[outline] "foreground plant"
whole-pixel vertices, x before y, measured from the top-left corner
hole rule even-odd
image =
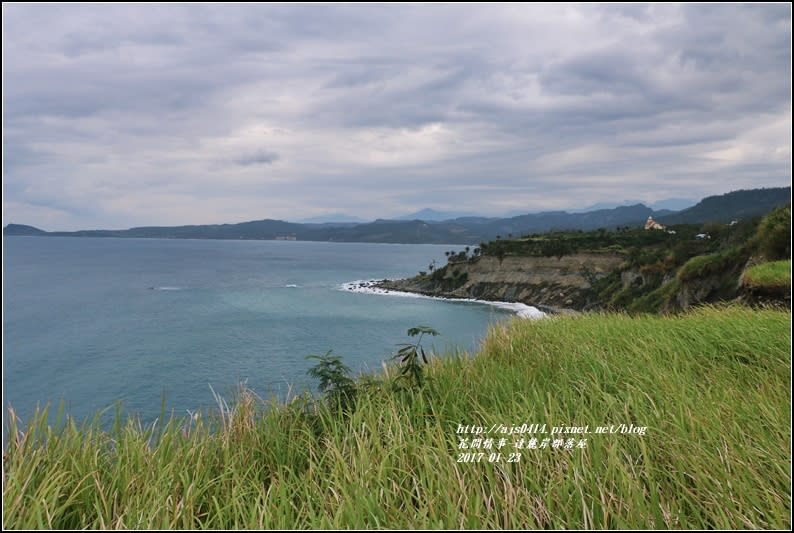
[[[422,364],[427,365],[429,361],[421,342],[424,335],[437,336],[441,334],[429,326],[418,326],[407,329],[407,334],[412,337],[418,336],[416,343],[402,343],[397,345],[401,347],[392,359],[399,360],[402,366],[401,378],[407,379],[409,384],[418,388],[422,386],[423,378],[423,371]]]
[[[331,356],[332,350],[328,350],[324,356],[310,355],[305,358],[319,361],[307,371],[308,375],[320,380],[318,388],[324,394],[330,405],[339,407],[345,410],[353,407],[357,390],[355,381],[350,377],[351,369],[342,363],[340,356]]]

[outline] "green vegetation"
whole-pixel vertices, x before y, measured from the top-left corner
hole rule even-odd
[[[790,291],[791,285],[791,259],[763,263],[749,268],[745,273],[743,279],[744,286],[753,289],[768,289],[772,290],[787,289]]]
[[[730,269],[747,261],[750,254],[744,247],[732,247],[720,252],[707,255],[697,256],[687,261],[678,271],[677,276],[680,281],[695,281],[710,276],[718,275]]]
[[[90,424],[80,427],[59,412],[51,422],[45,408],[24,427],[18,427],[12,410],[9,441],[4,454],[3,518],[5,528],[295,529],[314,528],[552,528],[788,529],[791,524],[790,311],[703,308],[674,317],[593,314],[536,321],[517,321],[491,331],[477,357],[461,355],[429,360],[421,388],[394,387],[401,370],[393,368],[357,387],[355,407],[344,412],[303,395],[286,404],[265,403],[243,390],[230,409],[221,400],[216,414],[167,421],[146,429],[132,421],[105,432]],[[459,432],[464,426],[519,426],[523,423],[589,427],[585,447],[527,449],[531,434],[495,435],[492,449],[461,448],[476,436]],[[595,434],[595,426],[648,426],[645,434]],[[348,374],[326,355],[326,370],[340,378]],[[509,443],[498,449],[499,437]]]
[[[657,287],[649,292],[645,292],[629,303],[627,307],[628,312],[635,313],[657,313],[662,312],[673,302],[675,297],[681,286],[677,279]]]
[[[517,239],[492,241],[487,243],[481,243],[480,247],[483,255],[496,256],[500,255],[542,257],[560,256],[575,253],[627,253],[634,248],[644,248],[677,242],[689,238],[697,232],[697,226],[687,226],[688,233],[671,235],[660,231],[646,231],[642,228],[619,227],[614,231],[599,230],[593,231],[556,231],[547,233],[527,235]]]
[[[424,349],[421,345],[421,341],[424,335],[436,336],[440,333],[428,326],[417,326],[408,329],[407,334],[412,337],[418,336],[416,343],[403,343],[393,359],[398,360],[402,366],[401,377],[408,381],[408,387],[421,387],[423,382],[423,365],[430,364]]]
[[[343,410],[351,409],[355,407],[356,385],[352,378],[350,368],[343,364],[340,356],[331,356],[332,351],[328,351],[324,356],[309,355],[306,359],[314,359],[318,361],[316,365],[309,369],[308,375],[319,380],[318,388],[325,396],[326,401],[333,407],[337,407]]]
[[[431,280],[443,290],[448,291],[452,291],[464,285],[468,279],[468,274],[460,270],[454,261],[460,262],[466,259],[460,259],[454,260],[444,267],[436,269],[426,278]],[[447,272],[451,269],[450,276],[447,276]],[[420,272],[419,277],[426,277]]]
[[[581,231],[561,231],[529,235],[514,240],[499,240],[481,244],[482,255],[499,256],[551,257],[579,253],[616,253],[625,255],[629,266],[638,267],[664,263],[668,266],[679,266],[691,257],[715,252],[723,248],[743,243],[755,234],[760,219],[755,218],[730,225],[711,223],[700,225],[680,225],[668,227],[667,231],[647,230],[642,228],[620,227],[613,231],[601,230],[587,232]],[[458,262],[466,257],[452,252],[451,256]],[[697,234],[707,234],[708,238],[696,238]]]
[[[777,209],[764,218],[759,227],[757,237],[758,249],[768,260],[786,258],[791,256],[791,210],[790,205],[783,208]]]

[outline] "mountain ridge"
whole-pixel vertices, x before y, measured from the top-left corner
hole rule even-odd
[[[337,242],[373,242],[419,244],[469,244],[522,234],[542,233],[554,230],[587,230],[642,225],[650,215],[664,224],[685,223],[701,223],[712,221],[728,222],[734,219],[761,215],[790,201],[791,187],[743,190],[705,198],[692,207],[672,213],[668,210],[656,211],[640,203],[634,205],[584,212],[552,211],[532,213],[505,218],[495,218],[471,216],[442,221],[380,219],[365,223],[326,223],[304,224],[272,219],[264,219],[231,224],[164,226],[144,226],[121,230],[89,230],[48,232],[29,225],[9,224],[3,230],[3,235],[97,237],[231,239],[256,240],[299,240]]]

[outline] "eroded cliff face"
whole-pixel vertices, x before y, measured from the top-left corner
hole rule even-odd
[[[530,305],[552,308],[584,309],[588,306],[587,295],[592,281],[606,275],[624,264],[624,257],[617,254],[582,253],[556,257],[505,257],[500,261],[497,257],[485,256],[464,262],[452,262],[444,269],[431,275],[417,277],[401,280],[382,282],[380,286],[386,289],[413,292],[434,296],[457,298],[472,298],[499,301],[520,302]]]
[[[778,287],[770,288],[753,288],[742,286],[739,290],[739,295],[737,299],[742,303],[755,306],[777,306],[791,309],[792,305],[791,296],[791,289]]]
[[[738,300],[743,303],[750,305],[761,306],[780,306],[791,309],[791,286],[755,286],[746,279],[746,273],[748,269],[754,266],[765,262],[766,258],[756,256],[750,258],[747,262],[738,279]]]

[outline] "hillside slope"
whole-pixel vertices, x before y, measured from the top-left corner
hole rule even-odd
[[[749,218],[762,215],[791,202],[791,186],[783,188],[767,188],[735,191],[722,195],[706,197],[694,206],[675,213],[659,217],[659,221],[668,224],[694,224],[712,221],[727,223],[733,220]]]

